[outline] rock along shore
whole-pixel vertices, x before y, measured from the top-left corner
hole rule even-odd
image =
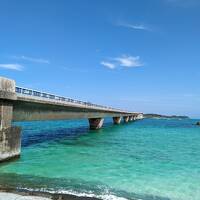
[[[90,197],[82,197],[66,194],[53,194],[45,192],[36,192],[22,191],[8,190],[0,189],[0,200],[99,200],[101,199]]]

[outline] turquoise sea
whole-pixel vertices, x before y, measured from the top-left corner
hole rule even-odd
[[[99,197],[103,199],[123,199],[148,200],[200,200],[200,128],[194,125],[196,121],[187,119],[182,120],[150,119],[146,119],[126,124],[117,125],[113,125],[111,119],[106,119],[104,126],[101,130],[95,131],[89,131],[87,120],[75,121],[67,121],[25,122],[16,124],[23,127],[22,151],[21,158],[13,162],[6,163],[0,165],[0,185],[31,190],[37,190],[95,197]]]

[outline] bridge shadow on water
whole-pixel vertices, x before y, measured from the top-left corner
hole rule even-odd
[[[89,133],[89,128],[84,126],[80,126],[82,127],[68,128],[62,128],[54,130],[47,130],[30,134],[31,133],[26,134],[27,130],[23,131],[22,143],[22,147],[27,147],[33,145],[42,143],[47,142],[55,141],[59,141],[62,139],[72,141],[70,140],[75,140],[81,136],[81,135],[85,135]]]
[[[24,147],[28,147],[34,145],[38,145],[46,143],[55,142],[59,142],[66,145],[81,145],[79,140],[78,139],[83,136],[93,137],[94,135],[96,138],[96,134],[102,133],[107,132],[105,133],[116,131],[124,126],[129,126],[131,123],[126,124],[122,123],[119,125],[113,125],[113,122],[111,118],[106,118],[104,122],[104,124],[102,128],[98,130],[91,130],[90,131],[88,122],[85,120],[71,120],[65,121],[67,120],[55,121],[48,121],[26,122],[22,122],[16,123],[17,126],[21,126],[22,128],[22,148]]]
[[[77,140],[82,136],[85,136],[89,134],[93,134],[102,132],[105,129],[115,127],[117,126],[113,126],[113,124],[111,120],[105,120],[105,122],[103,128],[99,130],[90,130],[89,127],[88,123],[84,121],[80,121],[80,123],[76,121],[73,125],[73,121],[65,122],[67,121],[53,122],[37,122],[17,123],[18,126],[22,126],[22,148],[24,147],[28,147],[34,145],[38,145],[43,143],[58,142],[64,143],[66,145],[76,145]],[[65,124],[64,126],[62,125]]]

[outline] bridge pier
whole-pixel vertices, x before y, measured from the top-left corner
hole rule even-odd
[[[4,78],[0,78],[0,162],[3,161],[8,160],[12,158],[18,157],[20,156],[21,146],[21,131],[19,127],[12,127],[11,122],[12,122],[13,108],[13,101],[16,100],[15,87],[15,82],[11,80]]]
[[[90,118],[89,121],[90,128],[91,130],[95,130],[100,129],[103,125],[104,119],[102,118]]]
[[[121,117],[113,117],[113,123],[116,124],[120,124],[121,122]]]
[[[132,121],[130,122],[134,121],[134,116],[129,116],[129,121]]]
[[[123,118],[125,123],[128,123],[129,121],[129,116],[124,116]]]

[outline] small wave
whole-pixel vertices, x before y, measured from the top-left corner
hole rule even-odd
[[[38,189],[22,188],[16,188],[18,189],[27,191],[32,192],[43,192],[51,194],[60,194],[71,195],[79,197],[97,198],[99,199],[106,200],[129,200],[126,198],[117,196],[108,192],[104,194],[97,195],[91,192],[79,192],[81,193],[71,190],[58,190],[54,191],[56,190],[44,189]],[[139,198],[138,200],[140,200]]]

